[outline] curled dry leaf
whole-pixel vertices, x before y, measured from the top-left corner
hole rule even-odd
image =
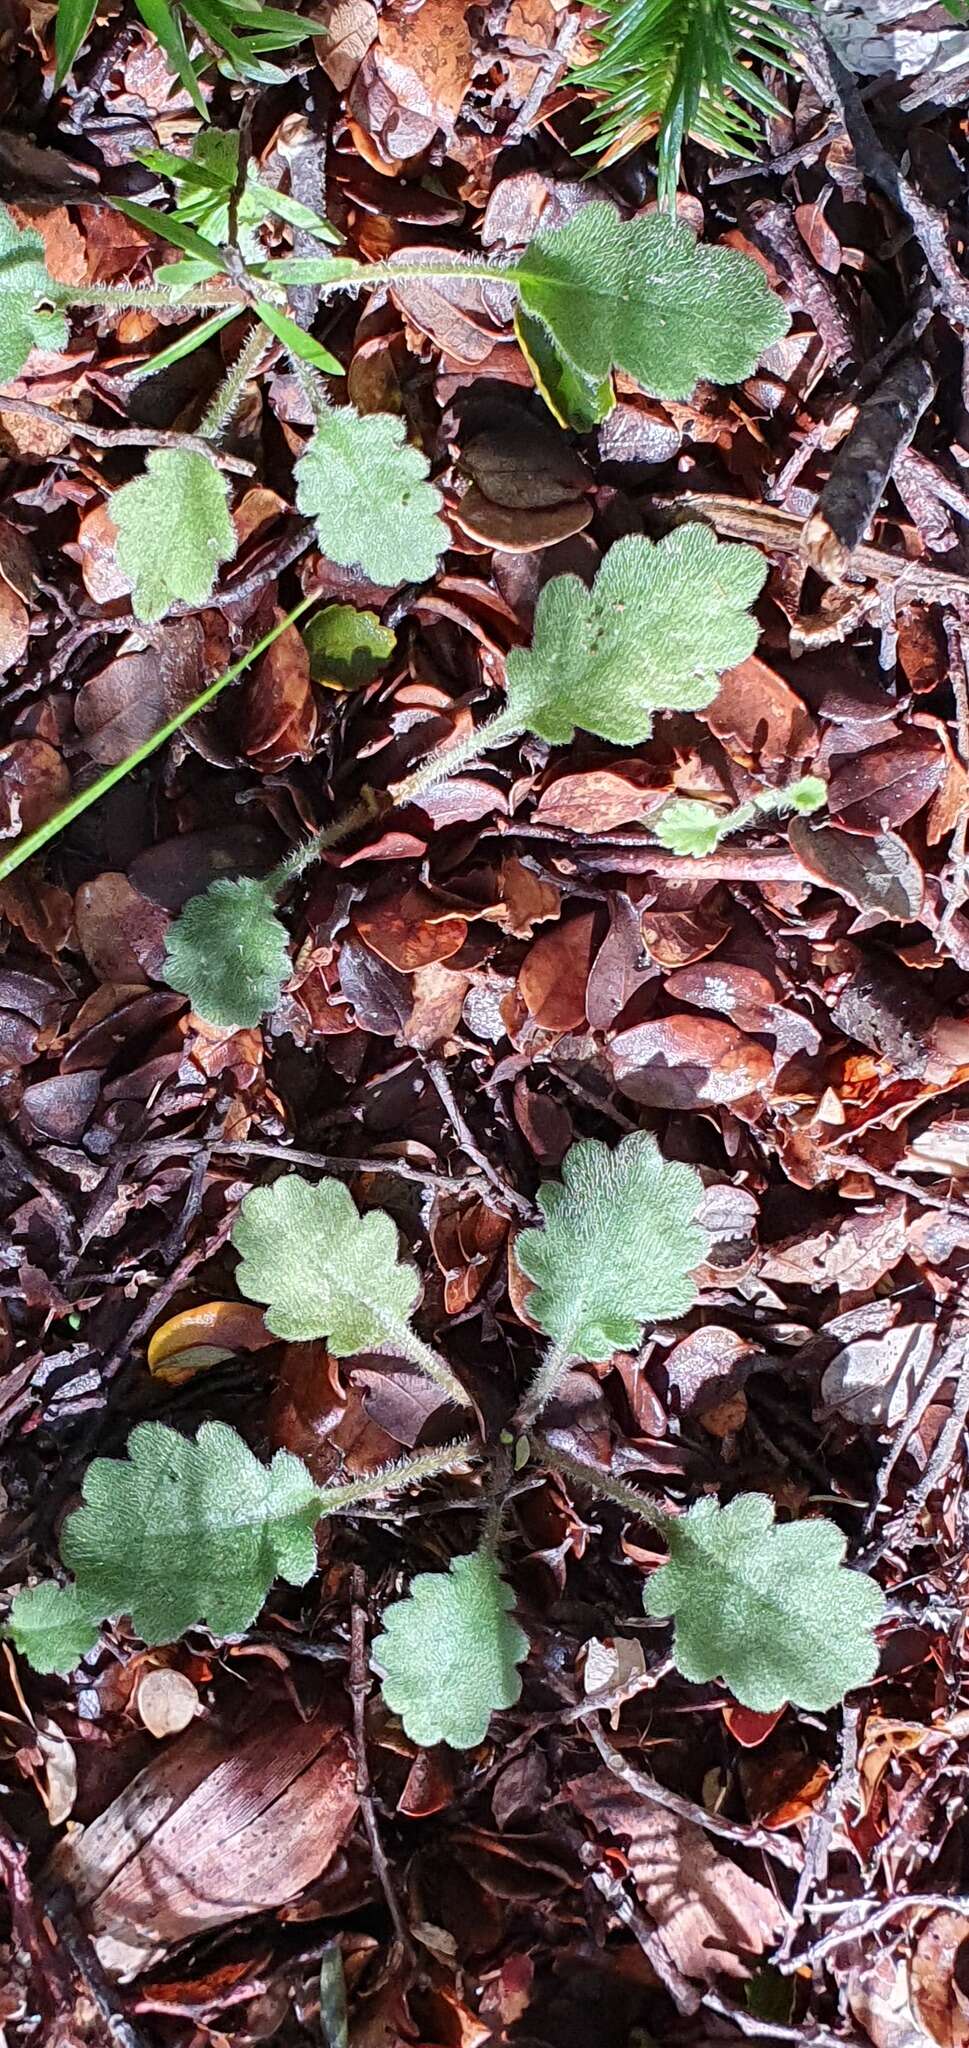
[[[167,1746],[97,1819],[61,1844],[52,1861],[52,1875],[72,1888],[82,1918],[108,1974],[126,1978],[173,1946],[214,1928],[275,1908],[294,1898],[324,1871],[352,1827],[358,1806],[352,1749],[340,1720],[325,1709],[305,1720],[276,1708],[239,1736],[201,1725]]]
[[[659,1929],[671,1961],[683,1975],[710,1984],[721,1975],[742,1979],[752,1974],[758,1958],[775,1945],[786,1925],[785,1909],[770,1891],[715,1848],[699,1826],[639,1797],[604,1769],[567,1786],[568,1798],[595,1830],[626,1842],[636,1888],[649,1915]]]

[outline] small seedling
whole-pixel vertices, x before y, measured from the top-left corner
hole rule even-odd
[[[470,1747],[483,1740],[491,1714],[517,1703],[528,1640],[510,1613],[515,1597],[497,1561],[509,1474],[508,1434],[417,1453],[362,1479],[317,1490],[301,1460],[281,1451],[265,1466],[226,1424],[203,1424],[194,1443],[161,1423],[135,1429],[124,1460],[95,1460],[85,1477],[83,1506],[65,1522],[61,1554],[74,1580],[64,1587],[47,1582],[16,1596],[9,1626],[16,1645],[38,1670],[68,1670],[95,1646],[102,1621],[127,1616],[147,1644],[160,1643],[204,1622],[216,1635],[240,1633],[254,1620],[276,1576],[302,1586],[314,1572],[317,1521],[477,1460],[485,1467],[489,1509],[479,1549],[453,1559],[447,1572],[417,1575],[405,1600],[389,1605],[373,1651],[387,1701],[414,1742]],[[693,1270],[704,1255],[708,1237],[695,1218],[703,1184],[691,1167],[663,1160],[651,1135],[631,1132],[615,1149],[582,1140],[567,1153],[561,1180],[538,1192],[545,1228],[519,1234],[516,1257],[536,1284],[525,1308],[553,1341],[511,1423],[525,1456],[653,1526],[669,1543],[670,1561],[649,1580],[644,1598],[650,1614],[675,1617],[674,1654],[684,1676],[700,1684],[720,1677],[747,1706],[771,1711],[787,1699],[821,1712],[871,1676],[877,1662],[873,1634],[885,1604],[872,1580],[845,1567],[843,1533],[822,1517],[777,1527],[769,1498],[746,1494],[722,1509],[709,1499],[679,1517],[627,1482],[568,1456],[533,1430],[570,1363],[605,1359],[638,1339],[644,1321],[681,1316],[697,1296]],[[234,1230],[240,1288],[265,1304],[268,1327],[297,1340],[324,1335],[339,1357],[377,1346],[410,1358],[456,1398],[466,1399],[450,1366],[416,1339],[409,1322],[419,1289],[416,1272],[398,1259],[395,1226],[381,1211],[361,1217],[342,1184],[288,1176],[246,1197]]]
[[[312,283],[321,294],[438,279],[505,283],[517,297],[524,345],[549,357],[557,410],[575,396],[579,426],[612,405],[612,371],[623,370],[656,395],[687,397],[701,376],[730,381],[751,374],[764,348],[787,331],[788,315],[755,261],[736,251],[700,245],[685,225],[668,219],[625,220],[606,202],[592,202],[563,227],[539,232],[519,259],[506,264],[468,262],[448,252],[367,265],[328,255],[259,260],[249,218],[246,245],[228,255],[212,237],[228,226],[231,153],[220,143],[184,160],[157,152],[151,161],[177,184],[178,205],[167,214],[128,200],[116,202],[125,214],[183,251],[183,261],[163,266],[150,287],[60,285],[46,271],[41,242],[0,208],[0,382],[18,376],[32,347],[64,344],[66,307],[128,308],[197,307],[208,316],[195,338],[207,338],[221,317],[252,307],[256,352],[247,344],[203,421],[201,432],[216,441],[230,418],[268,331],[287,348],[312,404],[315,428],[296,467],[298,504],[315,519],[319,543],[330,559],[389,585],[431,577],[449,536],[423,452],[408,445],[400,419],[331,405],[318,374],[343,375],[342,365],[285,311],[287,288]],[[218,565],[231,555],[225,481],[213,462],[167,452],[111,501],[123,532],[118,559],[131,565],[136,611],[151,620],[174,600],[201,604],[213,592]],[[258,185],[242,187],[250,205],[305,227],[306,210]],[[172,502],[186,506],[185,528],[152,524]],[[689,547],[682,563],[684,605],[690,605]],[[329,224],[309,214],[313,233],[333,238]],[[168,362],[187,352],[190,337],[164,353]],[[728,585],[725,612],[746,602]],[[178,536],[178,561],[167,559]]]
[[[555,577],[543,589],[536,610],[532,647],[512,650],[507,663],[507,698],[502,711],[456,746],[435,754],[389,794],[398,805],[413,803],[492,747],[503,746],[527,730],[552,744],[571,740],[577,728],[629,745],[649,738],[657,710],[694,708],[708,702],[716,692],[718,674],[751,652],[758,634],[750,609],[766,574],[762,557],[749,546],[720,543],[704,525],[680,527],[657,544],[637,535],[622,539],[608,552],[590,591],[576,576]],[[270,995],[273,961],[282,961],[276,905],[288,885],[324,848],[334,845],[368,817],[358,806],[283,863],[262,884],[221,882],[191,902],[171,929],[165,970],[173,987],[187,995],[196,1014],[226,1029],[250,1025],[276,1003],[283,975]]]
[[[683,857],[700,858],[714,851],[725,838],[762,815],[781,814],[790,809],[801,815],[810,815],[822,807],[827,799],[827,786],[819,776],[807,775],[785,789],[761,791],[751,800],[724,812],[703,801],[685,798],[672,798],[649,822],[654,836],[663,848]]]

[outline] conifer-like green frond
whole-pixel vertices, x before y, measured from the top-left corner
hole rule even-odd
[[[752,66],[762,64],[791,70],[799,43],[797,16],[811,0],[784,0],[757,5],[757,0],[600,0],[604,17],[593,30],[600,49],[597,58],[574,73],[575,82],[602,95],[592,113],[597,135],[585,148],[603,151],[607,161],[615,161],[658,132],[659,138],[659,196],[667,205],[673,205],[683,142],[686,135],[728,154],[745,156],[755,151],[760,134],[757,118],[780,111],[779,104]]]

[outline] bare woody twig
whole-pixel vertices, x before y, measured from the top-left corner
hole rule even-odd
[[[414,1952],[409,1930],[396,1892],[383,1846],[373,1802],[366,1737],[366,1703],[371,1687],[366,1654],[365,1580],[361,1567],[355,1567],[353,1574],[353,1602],[351,1612],[351,1643],[349,1685],[352,1705],[356,1767],[356,1787],[375,1870],[380,1883],[403,1958],[410,1968],[414,1962]]]
[[[222,453],[208,440],[199,435],[130,426],[116,429],[102,428],[78,420],[33,400],[3,395],[0,399],[0,413],[33,418],[62,430],[101,449],[128,446],[166,449],[198,453],[230,472],[248,477],[255,475],[255,465],[242,458]]]
[[[862,402],[852,428],[834,460],[817,509],[806,530],[805,541],[815,563],[832,579],[840,579],[848,565],[847,558],[867,534],[898,456],[909,447],[919,421],[935,392],[935,380],[923,358],[913,353],[902,356],[875,391]]]

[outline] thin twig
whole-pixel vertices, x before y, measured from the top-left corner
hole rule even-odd
[[[366,1704],[371,1688],[366,1655],[366,1613],[364,1603],[366,1587],[362,1568],[354,1567],[352,1584],[351,1635],[349,1686],[352,1705],[356,1767],[356,1788],[374,1865],[406,1967],[412,1971],[415,1961],[415,1954],[409,1930],[399,1901],[383,1846],[373,1800],[366,1736]]]
[[[667,1788],[654,1778],[632,1764],[609,1742],[600,1725],[597,1709],[590,1709],[582,1718],[590,1736],[603,1761],[615,1776],[639,1797],[716,1836],[759,1850],[793,1870],[801,1871],[804,1853],[777,1833],[751,1824],[731,1822]]]
[[[943,1911],[957,1914],[969,1920],[969,1897],[926,1892],[897,1896],[874,1910],[863,1907],[860,1916],[831,1930],[805,1950],[782,1962],[778,1958],[778,1967],[786,1974],[792,1974],[817,1963],[846,1943],[862,1936],[867,1940],[893,1920],[910,1912]],[[857,1902],[853,1902],[848,1911],[856,1910]]]
[[[101,449],[126,446],[155,448],[200,453],[227,471],[248,477],[255,475],[255,464],[240,457],[223,454],[202,435],[139,427],[102,428],[78,420],[31,399],[4,396],[0,400],[0,409],[3,413],[34,418],[45,424],[54,426]]]

